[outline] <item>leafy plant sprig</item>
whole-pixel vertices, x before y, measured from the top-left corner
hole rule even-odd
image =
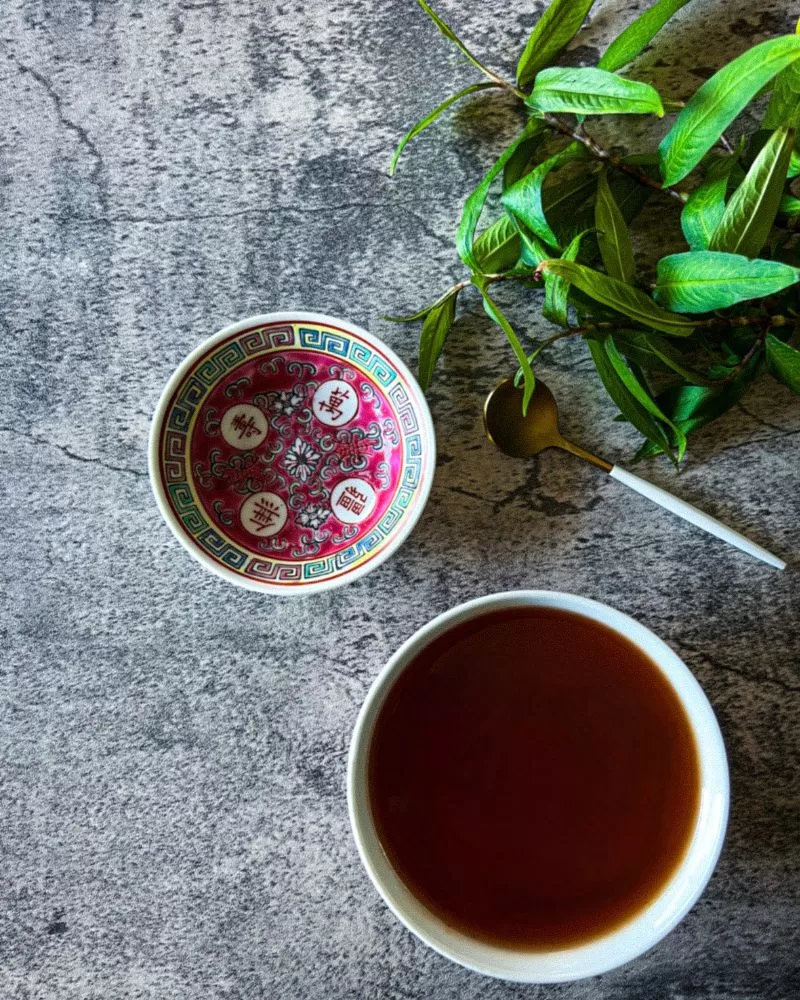
[[[534,365],[545,350],[568,336],[585,339],[601,381],[621,412],[646,438],[639,456],[666,453],[678,464],[685,454],[688,434],[731,409],[763,370],[800,394],[800,352],[790,342],[800,324],[800,199],[790,183],[800,175],[796,129],[800,126],[800,31],[757,44],[719,70],[685,103],[667,99],[649,84],[620,75],[687,0],[658,0],[614,40],[593,68],[555,65],[581,28],[594,0],[553,0],[535,26],[519,59],[514,82],[503,79],[473,53],[425,0],[417,2],[484,78],[446,99],[406,133],[395,152],[390,174],[406,145],[455,103],[483,90],[502,89],[526,107],[526,123],[465,202],[456,236],[457,252],[470,273],[421,310],[396,321],[421,321],[419,376],[426,389],[454,321],[459,293],[471,285],[480,292],[486,313],[503,330],[516,355],[525,409],[535,388]],[[655,283],[648,285],[638,273],[629,229],[650,196],[678,209],[686,245],[654,262]],[[618,115],[677,116],[655,152],[631,155],[604,148],[592,135],[591,118]],[[540,341],[529,356],[490,288],[504,281],[545,289],[543,313],[560,331]],[[771,94],[759,129],[734,147],[725,132],[741,112],[765,90]],[[502,215],[478,232],[490,189],[500,184]]]

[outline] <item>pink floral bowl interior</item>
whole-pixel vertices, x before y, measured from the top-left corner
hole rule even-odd
[[[314,313],[281,313],[254,317],[228,327],[205,342],[184,361],[167,385],[155,413],[150,442],[150,477],[160,509],[177,538],[206,568],[246,588],[290,595],[334,587],[356,579],[386,559],[405,539],[422,511],[432,483],[435,463],[435,439],[429,411],[420,389],[403,363],[376,338],[349,323]]]

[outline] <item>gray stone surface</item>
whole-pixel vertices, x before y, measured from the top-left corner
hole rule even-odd
[[[414,360],[416,331],[381,321],[381,313],[419,306],[461,273],[452,246],[459,205],[514,124],[503,98],[481,99],[420,139],[391,182],[385,171],[394,142],[410,122],[473,75],[410,0],[259,2],[255,0],[5,0],[0,21],[0,314],[6,354],[0,373],[3,538],[0,730],[0,996],[6,1000],[256,1000],[260,998],[486,998],[776,998],[798,996],[798,774],[798,471],[800,407],[787,391],[766,382],[738,409],[696,438],[680,478],[658,461],[644,472],[788,557],[783,576],[651,508],[589,467],[554,452],[528,464],[503,458],[482,439],[479,408],[487,390],[513,367],[511,354],[469,297],[430,399],[439,438],[439,470],[427,513],[399,555],[363,581],[327,595],[291,603],[240,591],[207,574],[180,548],[158,516],[145,473],[149,418],[167,376],[190,349],[229,320],[296,305],[350,317]],[[350,731],[370,681],[397,645],[433,615],[469,597],[519,586],[561,588],[605,600],[645,621],[686,658],[718,712],[730,754],[734,801],[728,843],[708,891],[681,926],[644,958],[598,979],[559,988],[518,987],[485,979],[442,960],[405,931],[381,903],[360,866],[345,816],[345,763]],[[781,1],[708,0],[688,7],[641,65],[667,90],[682,94],[752,41],[792,27],[798,13]],[[615,460],[630,457],[637,436],[617,422],[578,344],[554,350],[542,371],[562,401],[568,431]],[[505,72],[542,3],[441,0],[440,9]],[[616,1],[598,4],[587,45],[599,47],[638,5]],[[503,292],[511,314],[531,333],[544,328],[532,303]]]

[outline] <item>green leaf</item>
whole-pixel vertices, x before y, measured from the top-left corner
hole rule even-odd
[[[444,37],[453,42],[466,58],[480,71],[485,75],[497,82],[492,73],[471,51],[461,40],[450,26],[437,14],[425,0],[417,0],[418,4],[423,10],[434,22]]]
[[[617,352],[609,336],[602,339],[587,339],[586,342],[602,383],[622,414],[650,441],[669,454],[673,461],[677,463],[667,432],[662,425],[631,391],[615,365],[609,353],[609,345],[632,381],[636,382],[635,378]],[[644,389],[637,383],[643,394],[648,395]]]
[[[518,63],[516,74],[517,82],[520,87],[527,87],[541,69],[551,64],[578,31],[593,3],[593,0],[553,0],[534,27]]]
[[[686,448],[686,438],[682,431],[664,414],[650,393],[649,388],[638,379],[617,349],[613,336],[609,336],[605,342],[605,350],[615,371],[630,393],[643,408],[652,416],[669,427],[677,444],[678,450],[678,462],[683,458]]]
[[[519,258],[521,250],[521,242],[518,230],[514,223],[508,216],[504,215],[484,231],[474,242],[473,253],[482,273],[489,274],[500,273],[514,267]]]
[[[542,197],[543,210],[551,228],[558,238],[560,245],[564,245],[578,232],[583,231],[593,224],[593,210],[589,209],[587,218],[581,219],[581,211],[596,190],[596,174],[582,171],[573,176],[557,180],[553,183],[548,182],[544,187]]]
[[[533,371],[520,341],[508,320],[488,293],[485,283],[479,283],[478,286],[481,292],[485,311],[490,318],[499,325],[504,332],[515,354],[524,378],[524,390],[522,408],[524,415],[526,412],[535,387],[535,377]]]
[[[596,301],[626,316],[634,322],[674,336],[687,337],[693,332],[694,326],[690,321],[661,309],[642,291],[593,270],[583,265],[556,259],[551,259],[540,264],[540,271],[559,275]]]
[[[735,59],[716,73],[700,87],[689,101],[660,145],[661,169],[664,185],[671,186],[683,179],[700,161],[705,154],[717,141],[722,133],[761,89],[778,73],[800,57],[800,36],[783,36],[759,44]]]
[[[556,275],[545,275],[545,299],[543,311],[544,316],[552,322],[564,327],[568,326],[568,302],[570,286],[564,279]],[[586,233],[580,233],[574,237],[562,254],[562,260],[575,261],[580,250],[581,241]]]
[[[795,217],[800,215],[800,199],[794,197],[789,195],[786,195],[781,198],[779,205],[779,212],[789,217]]]
[[[473,271],[480,273],[480,267],[474,255],[473,248],[474,234],[485,204],[491,184],[514,153],[517,147],[531,135],[541,128],[541,124],[530,118],[520,135],[512,142],[495,162],[478,186],[465,202],[456,237],[457,250],[462,261]]]
[[[659,0],[654,5],[645,11],[624,30],[611,44],[598,62],[598,68],[610,71],[615,71],[635,59],[650,42],[672,16],[686,4],[689,0]]]
[[[756,257],[766,242],[778,211],[795,136],[794,129],[779,128],[775,131],[754,160],[742,182],[731,197],[709,243],[709,249]]]
[[[709,384],[709,378],[686,364],[682,353],[674,347],[672,343],[653,331],[627,330],[615,332],[614,336],[616,344],[621,345],[622,352],[646,370],[673,371],[691,384],[704,385]]]
[[[419,366],[419,383],[424,392],[430,383],[433,372],[453,323],[455,315],[456,302],[458,291],[450,295],[442,302],[431,309],[424,321],[420,337]]]
[[[687,242],[692,250],[706,250],[717,227],[725,212],[725,200],[730,173],[737,161],[736,156],[725,156],[708,171],[704,181],[690,196],[681,213],[681,226]]]
[[[653,189],[649,188],[627,174],[619,172],[608,176],[608,184],[615,201],[619,207],[625,221],[629,225],[636,217],[644,206],[654,193]],[[649,169],[644,166],[644,172],[655,177],[658,169]]]
[[[629,284],[633,282],[635,274],[633,252],[626,223],[609,187],[607,176],[604,171],[600,176],[595,207],[595,222],[598,242],[603,263],[609,276]]]
[[[688,244],[692,250],[707,250],[715,230],[722,218],[725,210],[725,198],[729,179],[724,177],[706,181],[691,194],[681,213],[681,227]]]
[[[550,67],[539,72],[532,92],[525,102],[537,113],[572,113],[582,115],[605,114],[655,114],[661,118],[664,113],[660,97],[655,89],[647,84],[625,79],[607,71],[590,67],[584,68],[572,68]]]
[[[687,437],[693,431],[711,422],[733,407],[744,395],[761,367],[761,358],[755,358],[739,376],[724,384],[708,387],[692,385],[677,387],[659,394],[656,398],[660,407]],[[637,455],[637,459],[645,458],[659,453],[663,450],[661,446],[652,443],[644,446]]]
[[[768,370],[776,379],[789,387],[794,392],[800,395],[800,352],[782,341],[772,334],[768,334],[765,341],[766,358]]]
[[[743,135],[741,143],[745,148],[744,160],[750,165],[773,133],[771,129],[760,128],[751,134],[748,141]],[[797,144],[792,151],[789,166],[787,172],[787,178],[791,180],[800,174],[800,153],[797,152]]]
[[[402,316],[384,315],[382,318],[388,321],[398,323],[410,323],[418,321],[425,318],[432,310],[444,302],[447,298],[455,293],[460,289],[456,286],[452,286],[435,301],[412,314]]]
[[[526,232],[524,228],[520,228],[519,233],[522,243],[522,249],[520,259],[521,263],[527,267],[536,269],[542,261],[549,259],[552,251],[534,235]]]
[[[651,335],[655,335],[654,331],[647,331],[627,330],[618,327],[614,332],[614,340],[623,356],[643,372],[669,373],[671,369],[658,358],[649,348],[649,339]]]
[[[783,126],[797,128],[800,124],[800,64],[794,63],[785,69],[776,77],[775,84],[763,122],[763,128],[777,128]]]
[[[697,313],[726,308],[740,302],[776,293],[800,280],[800,270],[777,261],[750,259],[740,255],[708,251],[696,251],[670,255],[661,259],[657,266],[657,284],[653,296],[664,307],[678,313]]]
[[[541,144],[545,135],[544,130],[535,133],[519,144],[514,153],[505,164],[503,172],[503,182],[502,186],[504,191],[518,181],[532,166],[532,162],[538,148]]]
[[[550,157],[527,174],[505,192],[502,197],[503,206],[516,222],[523,224],[542,240],[554,247],[559,247],[559,243],[548,222],[543,207],[543,184],[550,172],[559,169],[568,163],[585,157],[584,147],[576,141],[560,152]]]
[[[499,84],[492,82],[481,82],[467,86],[441,103],[432,111],[413,126],[402,138],[394,154],[389,170],[389,176],[393,176],[400,156],[406,145],[430,125],[445,111],[459,100],[476,92],[499,87]]]

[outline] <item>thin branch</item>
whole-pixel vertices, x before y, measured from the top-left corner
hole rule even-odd
[[[694,326],[709,329],[728,329],[751,326],[763,327],[768,332],[770,327],[796,326],[800,324],[800,316],[796,317],[760,313],[750,315],[727,317],[714,317],[697,322]]]
[[[503,78],[488,67],[482,66],[482,72],[491,80],[501,87],[507,90],[523,102],[526,100],[527,95],[511,83]]]
[[[772,324],[768,322],[764,324],[760,333],[746,353],[729,373],[721,379],[715,379],[711,380],[713,385],[723,385],[733,380],[744,370],[755,355],[763,346],[764,342]]]
[[[551,114],[545,113],[541,117],[550,127],[584,145],[594,157],[608,164],[614,168],[635,178],[638,182],[655,190],[662,192],[684,204],[689,195],[671,186],[664,186],[635,165],[628,163],[621,157],[607,150],[586,133],[583,127],[575,128]]]
[[[786,232],[793,233],[797,233],[800,228],[800,215],[794,216],[787,216],[783,214],[780,214],[775,224],[778,228]]]
[[[473,65],[488,78],[515,94],[520,99],[524,101],[527,96],[512,84],[501,77],[482,62],[458,36],[450,26],[433,10],[427,0],[417,0],[418,4],[431,19],[445,38],[452,42]]]
[[[543,351],[556,342],[564,338],[581,335],[582,336],[593,332],[600,331],[608,333],[631,328],[630,325],[626,326],[622,326],[608,322],[601,322],[594,324],[589,324],[564,330],[547,338],[538,345],[528,359],[530,364],[534,363]]]
[[[719,143],[727,153],[731,154],[735,154],[735,149],[724,133],[722,133],[719,138]]]
[[[771,328],[775,326],[800,326],[800,317],[758,315],[725,318],[719,317],[697,322],[696,327],[710,329],[729,329],[737,327],[758,325],[763,328],[745,355],[728,375],[720,379],[709,379],[708,383],[714,385],[727,383],[737,376],[746,366],[762,346]],[[530,364],[534,363],[544,350],[556,342],[567,337],[582,336],[597,332],[612,334],[631,330],[631,324],[618,324],[610,322],[599,322],[566,329],[547,338],[538,345],[528,359]]]

